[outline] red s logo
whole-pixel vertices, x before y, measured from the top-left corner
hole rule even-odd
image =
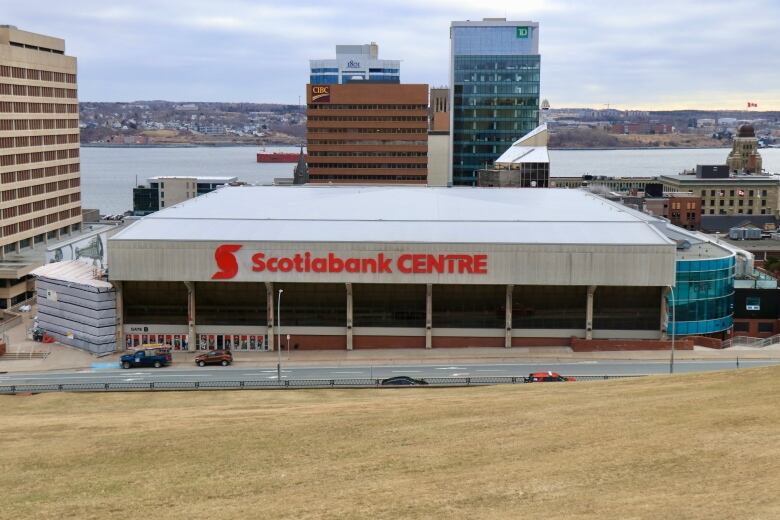
[[[234,278],[238,272],[239,267],[234,253],[241,249],[242,245],[230,244],[225,244],[217,247],[214,255],[216,264],[219,269],[212,277],[213,280],[221,280]]]

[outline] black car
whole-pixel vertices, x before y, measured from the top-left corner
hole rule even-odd
[[[388,378],[381,380],[381,385],[386,386],[404,386],[425,385],[429,384],[425,380],[421,379],[417,379],[407,376],[396,376]]]

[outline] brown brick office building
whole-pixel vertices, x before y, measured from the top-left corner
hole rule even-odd
[[[313,183],[378,183],[425,184],[427,178],[428,86],[423,84],[402,84],[367,82],[353,82],[345,84],[321,85],[307,85],[307,141],[309,181]]]

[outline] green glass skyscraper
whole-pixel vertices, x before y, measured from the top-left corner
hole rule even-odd
[[[491,164],[515,141],[539,125],[540,54],[538,49],[539,33],[539,22],[521,21],[508,21],[502,18],[477,21],[452,22],[450,31],[451,47],[450,80],[451,111],[452,123],[451,127],[452,179],[454,185],[475,185],[477,170]]]

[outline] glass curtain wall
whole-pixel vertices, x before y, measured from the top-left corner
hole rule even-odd
[[[477,286],[469,285],[434,285],[432,296],[432,327],[437,328],[504,328],[506,321],[505,307],[506,303],[506,288],[502,285]]]
[[[183,282],[150,282],[124,281],[122,287],[122,293],[126,323],[172,324],[187,325],[188,301],[187,289]]]
[[[196,305],[196,320],[199,325],[240,325],[263,326],[267,325],[267,318],[266,309],[267,297],[265,284],[260,283],[197,282],[195,291]]]
[[[295,326],[346,327],[346,288],[345,284],[274,283],[274,298],[276,303],[279,289],[283,289],[281,300],[281,327]]]
[[[355,327],[413,327],[420,328],[425,327],[426,309],[426,285],[386,284],[353,284],[353,323]]]
[[[453,113],[453,177],[455,185],[474,185],[476,181],[475,171],[492,165],[495,160],[518,139],[538,126],[539,115],[540,61],[539,55],[523,56],[510,56],[494,55],[472,56],[454,56]]]
[[[518,286],[513,287],[513,298],[512,327],[516,329],[584,329],[586,322],[587,288],[583,286]]]
[[[706,260],[678,260],[676,264],[676,285],[674,289],[674,296],[670,293],[667,299],[669,306],[669,324],[676,335],[705,334],[720,332],[731,328],[733,324],[733,310],[735,267],[735,256],[725,258]],[[671,305],[675,305],[674,317],[671,311]]]
[[[594,330],[660,330],[661,304],[661,287],[620,287],[600,286],[595,289],[594,298],[593,325]]]

